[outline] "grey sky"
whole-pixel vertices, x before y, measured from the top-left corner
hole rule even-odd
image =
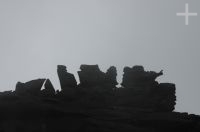
[[[161,82],[171,82],[176,84],[177,90],[177,100],[176,111],[187,111],[190,113],[200,114],[199,96],[200,90],[199,85],[200,79],[199,77],[200,73],[199,52],[200,48],[199,44],[200,40],[199,34],[200,34],[200,0],[117,0],[16,0],[0,0],[0,58],[1,62],[0,75],[0,90],[14,90],[17,81],[23,82],[38,78],[50,78],[56,88],[60,88],[56,72],[56,64],[63,64],[67,66],[69,72],[73,73],[77,76],[80,64],[99,64],[100,68],[104,71],[111,65],[117,66],[118,72],[118,80],[121,81],[123,66],[143,65],[146,70],[152,70],[159,71],[163,69],[165,75],[157,79]],[[197,17],[190,17],[188,26],[185,26],[184,17],[177,17],[176,12],[185,12],[185,3],[189,3],[189,11],[199,13]]]

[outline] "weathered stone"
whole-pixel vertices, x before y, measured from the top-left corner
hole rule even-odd
[[[81,71],[78,71],[78,73],[80,81],[80,86],[86,87],[90,87],[101,86],[106,88],[107,89],[111,89],[113,88],[118,84],[116,79],[117,73],[116,67],[112,66],[108,69],[106,73],[102,72],[99,68],[98,65],[81,65],[80,67]]]
[[[43,85],[45,79],[34,80],[24,83],[18,82],[16,86],[16,91],[0,92],[0,114],[1,120],[0,127],[0,131],[16,131],[25,132],[29,131],[46,132],[59,132],[63,131],[78,132],[91,132],[95,131],[104,132],[120,132],[124,131],[145,132],[167,132],[171,131],[184,132],[200,132],[200,116],[191,114],[174,112],[174,108],[176,99],[175,92],[175,84],[167,83],[159,83],[155,80],[158,76],[162,75],[162,71],[158,73],[150,71],[144,71],[143,66],[135,66],[131,68],[127,67],[124,68],[124,74],[123,83],[125,88],[119,88],[113,89],[117,84],[116,77],[117,75],[115,67],[110,67],[106,73],[100,71],[98,65],[82,65],[80,73],[79,71],[81,83],[77,88],[74,88],[76,83],[74,76],[67,72],[65,66],[58,66],[58,75],[63,87],[61,91],[57,91],[56,93],[49,79],[46,80],[44,85],[45,89],[41,91],[42,83]],[[44,93],[49,96],[29,96],[30,95],[40,95]],[[22,94],[27,94],[28,96],[22,96]],[[107,87],[111,87],[109,91]]]
[[[112,66],[107,70],[106,75],[106,83],[113,85],[115,87],[117,84],[118,86],[117,78],[116,80],[117,74],[117,72],[116,67]]]
[[[67,88],[70,87],[77,87],[77,83],[75,78],[73,74],[67,72],[66,67],[67,66],[62,65],[58,65],[57,67],[57,71],[60,82],[62,92],[63,91]]]
[[[40,93],[41,88],[43,84],[46,79],[39,79],[35,80],[32,80],[25,83],[18,82],[16,85],[16,90],[15,88],[16,93],[21,94],[28,93],[32,95],[39,95]]]
[[[117,89],[116,93],[117,99],[116,103],[118,104],[116,105],[124,105],[133,107],[137,108],[141,108],[150,109],[154,111],[173,111],[174,109],[176,99],[175,92],[175,85],[173,84],[167,83],[163,83],[159,84],[155,79],[164,73],[161,71],[157,73],[153,71],[145,71],[143,67],[141,66],[133,66],[132,68],[126,67],[124,68],[124,72],[122,86],[126,87],[125,88]]]
[[[133,88],[139,86],[150,86],[156,84],[158,83],[154,80],[159,76],[164,74],[163,73],[161,70],[159,73],[157,73],[153,71],[144,71],[144,70],[143,66],[133,66],[132,68],[126,67],[124,69],[123,81],[122,81],[121,85],[127,88]]]
[[[154,95],[158,97],[159,95],[159,99],[157,99],[158,102],[156,107],[157,111],[173,111],[175,109],[176,101],[175,91],[176,92],[175,84],[167,83],[160,83],[158,87],[155,91],[155,94]]]
[[[81,65],[80,67],[81,71],[78,71],[78,73],[80,81],[80,85],[85,87],[87,86],[89,87],[99,85],[105,84],[106,78],[106,77],[105,73],[101,72],[98,66],[99,65]]]
[[[16,86],[15,91],[17,94],[25,94],[23,93],[27,92],[27,90],[24,85],[25,84],[21,82],[17,82]]]
[[[101,72],[98,65],[86,65],[84,64],[80,66],[80,70],[82,71],[89,72]]]
[[[48,79],[45,81],[44,88],[42,91],[42,95],[46,97],[51,97],[55,95],[55,90],[50,80]]]

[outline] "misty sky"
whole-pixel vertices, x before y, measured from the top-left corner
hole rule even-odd
[[[56,70],[58,64],[63,64],[67,66],[69,72],[74,73],[78,80],[77,73],[81,64],[98,64],[103,72],[112,65],[116,65],[118,72],[118,81],[121,82],[123,66],[143,65],[146,70],[152,70],[157,71],[164,70],[164,75],[157,80],[161,82],[171,82],[176,84],[177,100],[176,111],[186,112],[200,114],[199,93],[200,95],[200,70],[199,53],[200,47],[200,0],[103,0],[0,0],[0,62],[1,66],[0,71],[0,91],[9,90],[14,90],[17,81],[25,82],[31,80],[39,78],[49,78],[57,89],[61,89],[58,80]],[[184,17],[177,17],[176,12],[185,12],[185,3],[189,3],[189,11],[199,13],[197,17],[189,17],[189,26],[185,26]]]

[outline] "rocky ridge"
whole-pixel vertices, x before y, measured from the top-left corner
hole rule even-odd
[[[27,82],[26,83],[18,82],[14,91],[6,91],[0,93],[0,132],[26,132],[62,132],[66,131],[73,132],[91,132],[95,131],[100,132],[122,132],[126,131],[147,132],[166,132],[171,131],[196,132],[200,132],[200,116],[186,113],[175,112],[174,110],[176,102],[175,88],[175,84],[169,83],[160,83],[156,81],[156,78],[163,75],[163,71],[157,72],[144,70],[143,66],[125,67],[122,83],[120,88],[116,87],[118,84],[116,77],[117,77],[117,69],[112,65],[104,74],[97,65],[81,65],[78,72],[80,83],[78,84],[73,74],[69,73],[64,65],[57,65],[57,71],[61,87],[60,91],[56,91],[49,79],[38,79]],[[41,89],[43,85],[45,89]]]

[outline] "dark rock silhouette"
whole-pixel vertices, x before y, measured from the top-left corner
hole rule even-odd
[[[144,70],[143,66],[133,66],[132,68],[126,67],[124,68],[124,72],[122,86],[129,88],[140,86],[145,86],[143,85],[150,86],[156,84],[158,83],[154,80],[158,77],[162,75],[163,75],[162,69],[159,73],[157,73],[153,71],[144,71]]]
[[[116,95],[117,97],[116,105],[123,105],[138,108],[148,109],[154,111],[162,111],[169,112],[174,110],[175,103],[176,99],[175,92],[175,85],[173,84],[167,83],[163,83],[159,84],[155,79],[159,76],[163,74],[161,70],[159,73],[158,73],[151,71],[145,71],[143,67],[141,66],[135,66],[131,68],[127,67],[124,68],[124,72],[122,86],[124,86],[123,90],[122,88],[117,89]]]
[[[79,85],[83,87],[88,87],[103,86],[107,85],[112,88],[116,86],[118,84],[116,79],[117,75],[117,72],[116,67],[112,66],[108,69],[106,73],[102,72],[99,68],[98,65],[81,65],[80,67],[81,71],[78,71],[79,79],[80,79],[80,83]]]
[[[67,66],[59,65],[57,67],[57,71],[60,82],[61,88],[61,90],[65,91],[65,89],[69,88],[67,87],[72,87],[73,88],[77,86],[77,83],[75,78],[73,74],[67,72],[66,67]]]
[[[106,77],[107,83],[112,85],[112,87],[116,87],[114,86],[118,85],[117,78],[116,80],[117,74],[117,72],[116,67],[112,66],[107,70],[106,75]]]
[[[18,82],[16,85],[16,87],[15,92],[19,94],[24,94],[28,93],[33,95],[37,95],[40,94],[40,91],[43,84],[46,79],[36,79],[38,80],[34,80],[24,83]]]
[[[44,86],[45,90],[44,88],[41,93],[42,93],[43,96],[47,97],[51,97],[55,96],[55,90],[50,80],[48,78],[45,82]]]
[[[105,73],[104,73],[101,71],[100,70],[98,66],[99,65],[81,65],[80,67],[81,71],[78,71],[79,79],[80,81],[80,85],[84,87],[91,87],[101,85],[105,83]]]
[[[123,76],[122,87],[117,88],[116,86],[118,83],[116,79],[117,71],[115,67],[113,66],[108,69],[106,73],[102,72],[97,65],[81,65],[80,70],[78,73],[80,81],[78,85],[73,74],[67,72],[66,66],[58,65],[57,70],[61,86],[61,91],[57,90],[56,92],[50,80],[48,79],[41,79],[33,80],[25,83],[17,82],[15,91],[6,91],[0,93],[0,132],[62,132],[66,131],[71,132],[127,132],[167,132],[171,131],[192,132],[200,132],[200,116],[186,113],[173,112],[176,102],[175,90],[176,92],[175,84],[169,83],[160,83],[156,81],[157,77],[163,74],[163,72],[144,71],[143,66],[125,67]]]

